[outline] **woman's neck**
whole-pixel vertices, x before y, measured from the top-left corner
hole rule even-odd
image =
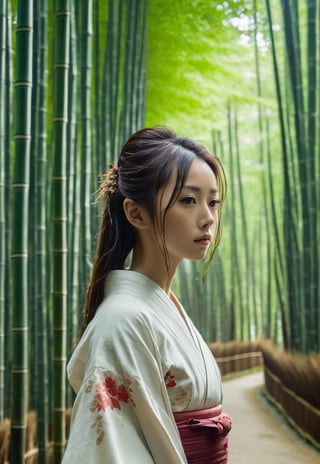
[[[146,276],[155,282],[169,295],[170,293],[172,281],[176,271],[178,262],[176,266],[169,265],[169,268],[166,264],[165,259],[163,255],[159,249],[155,249],[150,253],[138,246],[136,246],[133,251],[132,258],[132,262],[130,268],[130,270],[138,272]]]

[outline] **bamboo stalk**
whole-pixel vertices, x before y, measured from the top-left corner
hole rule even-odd
[[[36,233],[36,239],[37,253],[36,258],[37,280],[37,296],[36,300],[37,314],[36,324],[37,330],[37,423],[38,461],[45,464],[46,462],[46,451],[48,436],[48,390],[47,331],[46,316],[48,309],[47,287],[46,276],[46,239],[47,235],[46,212],[47,181],[46,177],[47,171],[47,155],[46,148],[47,144],[46,127],[46,93],[47,43],[48,11],[47,0],[42,0],[38,5],[38,55],[39,59],[38,66],[38,102],[36,110],[37,122],[36,189],[37,202],[36,217],[37,224]]]
[[[232,322],[235,323],[235,336],[241,340],[244,340],[245,315],[244,313],[242,293],[240,273],[239,255],[237,241],[236,209],[237,211],[236,202],[236,198],[235,187],[236,185],[234,163],[234,150],[232,128],[231,109],[229,103],[228,108],[228,132],[229,154],[229,161],[228,165],[229,171],[229,182],[228,182],[230,194],[229,196],[230,200],[230,214],[231,236],[231,264],[230,271],[231,275],[230,278],[231,286],[230,293],[231,291],[230,299],[230,311],[232,315]],[[237,313],[234,313],[236,301],[239,306]]]
[[[137,127],[143,127],[144,125],[146,93],[146,63],[145,59],[146,51],[146,43],[147,21],[148,4],[148,0],[140,0],[140,12],[139,10],[140,26],[139,28],[140,32],[140,44],[138,44],[138,54],[137,61],[138,59],[137,70],[137,75],[136,79],[137,87],[136,94],[137,92],[136,103],[136,115],[135,115]]]
[[[6,261],[5,272],[5,303],[4,307],[5,317],[4,325],[5,331],[5,344],[4,348],[5,362],[5,398],[9,397],[11,375],[10,377],[10,348],[9,343],[11,322],[10,324],[11,304],[10,267],[11,245],[11,208],[5,208],[5,221],[6,227],[5,232],[6,254],[5,263]],[[12,48],[11,7],[9,2],[7,2],[7,10],[6,27],[7,31],[6,38],[6,63],[5,108],[12,108],[12,61],[11,57],[12,53]],[[11,151],[12,129],[12,111],[5,111],[5,177],[6,181],[5,186],[5,205],[11,204],[11,163],[12,155]],[[4,408],[4,416],[9,418],[10,412],[10,402],[6,400]]]
[[[80,273],[79,264],[79,248],[80,204],[80,177],[78,174],[80,171],[80,159],[77,148],[77,87],[78,76],[77,61],[77,40],[75,22],[75,15],[74,2],[71,2],[70,57],[69,92],[69,101],[68,150],[68,172],[67,177],[69,182],[68,191],[68,250],[70,250],[70,258],[68,261],[68,303],[67,324],[68,331],[67,338],[67,354],[71,354],[75,339],[78,334],[80,303],[79,300],[79,277]],[[70,387],[67,392],[67,407],[71,407],[73,402],[74,395]]]
[[[251,322],[249,290],[250,283],[248,279],[250,275],[250,269],[251,265],[250,260],[248,231],[246,213],[243,189],[242,177],[241,172],[240,153],[238,131],[238,123],[236,110],[234,110],[233,127],[234,125],[234,138],[235,154],[236,158],[235,162],[236,166],[236,175],[238,187],[238,194],[237,196],[239,201],[237,202],[240,206],[240,212],[242,235],[242,244],[243,242],[242,250],[244,254],[245,261],[246,277],[238,280],[241,290],[241,294],[246,297],[243,300],[243,307],[246,308],[244,331],[244,339],[250,339],[250,324]],[[242,285],[244,285],[245,288],[242,294]],[[236,207],[236,202],[233,206]]]
[[[320,320],[318,308],[319,308],[319,253],[313,252],[317,247],[317,233],[319,221],[318,217],[319,213],[319,196],[316,191],[320,191],[318,186],[320,177],[317,176],[316,163],[316,156],[319,151],[319,134],[317,139],[316,133],[319,132],[319,99],[320,95],[319,88],[320,81],[319,70],[317,70],[317,57],[319,61],[319,49],[317,52],[317,44],[320,40],[319,26],[320,22],[320,8],[319,3],[315,0],[309,0],[307,3],[308,12],[307,16],[308,20],[307,47],[308,65],[308,81],[307,104],[308,108],[307,133],[308,157],[309,172],[310,206],[309,216],[310,222],[310,245],[312,249],[311,255],[310,272],[309,276],[311,280],[309,283],[310,289],[310,324],[312,328],[311,339],[308,349],[314,350],[320,347]]]
[[[83,210],[81,227],[82,233],[82,247],[84,251],[83,258],[84,277],[87,282],[91,266],[91,260],[92,256],[91,249],[91,214],[90,201],[92,192],[91,183],[91,120],[90,95],[91,91],[92,43],[92,0],[88,0],[82,4],[81,58],[81,111],[82,125],[81,132],[82,138],[81,145],[82,167],[81,202]]]
[[[53,348],[52,368],[53,372],[53,454],[55,463],[60,463],[65,448],[65,390],[66,380],[65,375],[66,353],[66,323],[67,279],[67,223],[66,174],[66,148],[68,113],[68,77],[70,42],[69,34],[70,28],[70,5],[68,0],[55,0],[54,69],[53,76],[54,80],[53,119],[53,159],[52,182],[52,255],[53,264],[52,269]]]
[[[95,173],[103,172],[101,160],[103,156],[103,147],[101,137],[101,121],[102,123],[100,99],[101,83],[100,50],[101,39],[100,20],[100,13],[99,0],[93,0],[93,28],[94,32],[93,49],[93,70],[94,92],[94,99],[93,130],[94,134],[93,139],[93,149],[96,154],[96,168]]]
[[[6,50],[6,4],[4,0],[0,0],[0,424],[4,418],[4,402],[5,380],[5,293],[5,284],[6,244],[6,238],[5,195],[5,138],[4,134],[5,130],[5,84],[6,62],[5,58]]]
[[[225,342],[229,340],[234,338],[231,333],[230,315],[227,311],[227,296],[225,276],[225,271],[222,258],[219,249],[216,251],[215,276],[217,276],[216,287],[216,291],[218,298],[214,305],[214,309],[219,325],[218,340]]]
[[[296,255],[300,265],[292,268],[294,269],[301,268],[301,287],[303,291],[298,292],[297,299],[299,305],[291,316],[291,325],[293,336],[293,341],[296,349],[306,350],[306,337],[302,335],[306,332],[306,328],[308,321],[308,314],[310,310],[310,299],[309,274],[308,270],[310,265],[309,220],[309,193],[308,182],[309,176],[307,160],[307,147],[305,143],[305,108],[302,81],[301,68],[301,63],[300,40],[298,22],[297,6],[288,2],[287,0],[282,0],[282,4],[284,28],[285,40],[287,52],[288,72],[288,77],[292,88],[288,99],[293,101],[296,153],[299,169],[298,168],[299,178],[299,190],[301,199],[302,231],[302,239],[301,252],[300,256]],[[302,331],[299,330],[302,324]]]
[[[231,304],[228,309],[228,292],[226,282],[226,271],[220,253],[220,247],[217,250],[217,261],[213,270],[212,268],[212,280],[214,280],[216,284],[218,297],[218,301],[215,303],[214,308],[220,329],[219,340],[226,341],[235,339],[235,322],[233,310],[234,306]],[[212,131],[213,141],[213,153],[216,154],[223,162],[225,159],[225,151],[220,131]],[[224,208],[228,205],[226,204]]]
[[[12,248],[11,252],[12,280],[12,327],[11,331],[12,343],[12,362],[11,409],[11,431],[10,460],[13,464],[18,463],[23,463],[26,437],[26,418],[28,403],[28,298],[27,282],[28,248],[29,190],[30,156],[31,115],[32,73],[33,10],[33,2],[30,0],[18,1],[16,37],[16,111],[15,160],[12,185]]]
[[[120,129],[119,124],[119,114],[121,106],[119,99],[119,94],[122,83],[120,77],[121,40],[123,32],[123,23],[122,19],[123,1],[119,0],[115,2],[109,2],[108,9],[107,33],[106,40],[104,62],[104,69],[102,87],[102,107],[101,114],[104,121],[103,128],[103,136],[105,151],[104,157],[101,161],[103,168],[109,163],[113,163],[118,154],[118,141]]]
[[[263,324],[265,328],[265,336],[268,338],[272,337],[272,320],[274,316],[273,306],[271,300],[272,289],[271,278],[271,241],[272,243],[271,234],[269,207],[269,201],[267,185],[267,175],[265,169],[262,169],[261,180],[262,187],[264,218],[265,224],[262,224],[262,228],[260,236],[260,251],[262,248],[262,244],[266,243],[266,253],[267,255],[266,270],[259,266],[258,269],[261,281],[266,273],[266,296],[265,299],[262,290],[263,286],[260,281],[261,303],[262,309],[261,313],[265,313]],[[259,141],[260,163],[264,167],[265,157],[264,131],[262,106],[260,101],[262,97],[261,75],[258,42],[258,24],[257,17],[258,11],[257,4],[257,0],[253,0],[253,12],[255,29],[254,38],[254,42],[256,77],[256,83],[258,99],[258,124],[260,136]],[[259,325],[257,311],[256,312],[257,304],[255,298],[255,290],[257,286],[255,282],[255,270],[253,265],[252,267],[253,307],[254,309],[256,330],[261,333],[258,328]],[[277,228],[277,222],[274,227]],[[275,217],[275,221],[278,219]]]
[[[39,64],[38,41],[39,36],[38,15],[38,0],[34,0],[33,9],[34,13],[33,20],[33,59],[32,82],[31,113],[31,126],[30,159],[29,196],[29,212],[28,251],[29,255],[28,262],[28,308],[35,308],[36,304],[38,283],[38,273],[35,273],[37,248],[36,244],[37,224],[36,210],[37,206],[36,183],[36,163],[38,148],[37,129],[37,119],[35,115],[38,104],[39,93],[38,88],[38,76]],[[36,364],[37,366],[37,347],[35,343],[35,350],[30,350],[29,357],[29,408],[35,409],[37,401],[37,391],[38,385]],[[36,319],[37,315],[37,311],[29,311],[28,320],[29,336],[32,340],[36,338],[37,327],[37,323]]]

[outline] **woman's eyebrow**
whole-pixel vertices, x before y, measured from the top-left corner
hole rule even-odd
[[[202,188],[197,186],[191,185],[184,185],[182,189],[187,189],[195,192],[199,192],[203,189]],[[218,193],[218,190],[214,188],[212,188],[211,190],[210,188],[210,193],[214,193],[212,194]]]

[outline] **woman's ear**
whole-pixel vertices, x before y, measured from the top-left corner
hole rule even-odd
[[[144,230],[148,228],[150,222],[149,220],[149,216],[144,208],[138,205],[133,199],[125,198],[123,203],[123,207],[125,215],[130,224],[137,229]]]

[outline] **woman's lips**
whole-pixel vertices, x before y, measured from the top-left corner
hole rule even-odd
[[[210,239],[208,238],[203,238],[195,240],[195,242],[199,243],[200,245],[207,246],[210,244]]]

